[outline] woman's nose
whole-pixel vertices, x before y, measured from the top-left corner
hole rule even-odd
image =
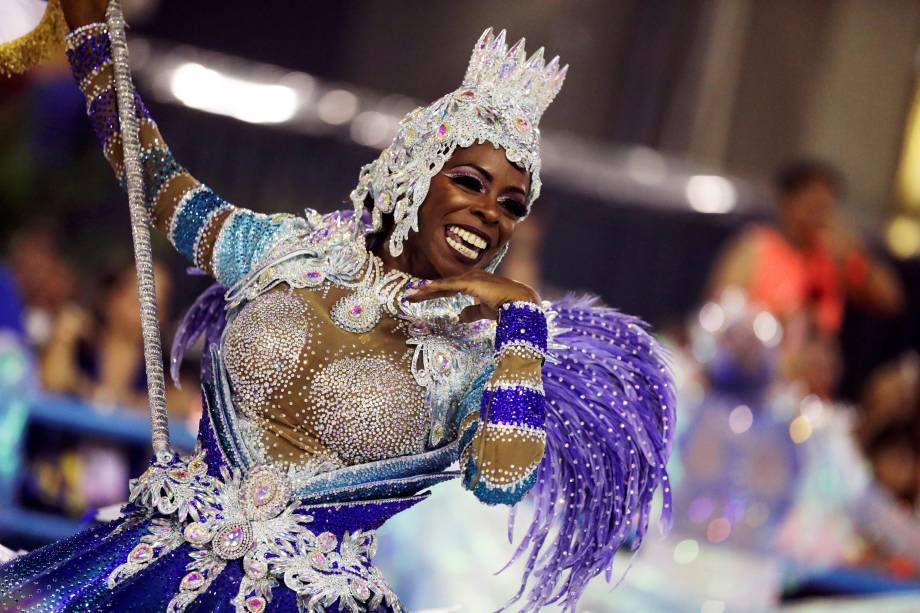
[[[478,199],[472,210],[473,214],[480,218],[484,222],[488,224],[493,224],[498,222],[500,218],[499,204],[489,195],[487,194]]]

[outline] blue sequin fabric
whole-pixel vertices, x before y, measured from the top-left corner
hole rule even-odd
[[[196,261],[197,241],[204,227],[216,212],[229,208],[231,205],[207,187],[201,186],[186,194],[175,212],[170,230],[170,240],[177,250],[190,261]]]
[[[418,498],[397,501],[306,507],[302,509],[320,548],[302,555],[309,567],[290,573],[291,579],[314,593],[303,597],[279,580],[266,580],[247,598],[234,599],[249,577],[259,574],[261,567],[244,559],[224,560],[221,572],[210,576],[194,567],[208,565],[208,558],[194,555],[202,549],[186,541],[174,546],[169,541],[171,527],[160,518],[136,514],[121,520],[105,523],[16,559],[0,567],[0,611],[158,612],[165,611],[206,612],[270,612],[309,611],[388,613],[404,610],[391,592],[375,604],[383,583],[365,555],[373,543],[374,530],[389,517],[418,502]],[[148,544],[152,553],[134,573],[115,583],[110,578],[132,557],[143,558]],[[199,590],[198,574],[207,578],[207,587]],[[336,591],[344,586],[347,591],[344,600]],[[180,597],[194,594],[194,600]]]
[[[495,334],[495,348],[498,366],[483,386],[480,403],[480,421],[471,425],[463,439],[468,441],[461,455],[461,464],[464,468],[463,484],[486,504],[516,504],[534,485],[545,446],[545,402],[540,365],[547,349],[548,327],[544,309],[539,305],[527,302],[511,302],[499,308],[499,321]],[[531,367],[508,369],[503,365],[515,360]],[[514,461],[498,462],[498,456],[514,454]]]
[[[75,32],[79,37],[73,46],[66,51],[73,75],[78,84],[82,85],[84,80],[102,67],[111,63],[112,58],[111,42],[106,30],[94,28],[88,28],[85,33]]]

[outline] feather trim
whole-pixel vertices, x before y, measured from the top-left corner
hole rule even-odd
[[[675,422],[675,390],[664,351],[647,332],[643,321],[594,304],[597,299],[568,297],[550,306],[551,355],[543,369],[543,382],[546,394],[546,452],[531,494],[534,505],[534,518],[505,569],[522,556],[527,558],[520,589],[507,607],[526,599],[523,609],[534,611],[555,603],[572,612],[590,579],[602,573],[611,580],[616,551],[628,541],[635,552],[648,530],[654,493],[661,486],[664,500],[660,525],[664,532],[670,528],[671,497],[666,468]],[[512,511],[508,536],[513,532],[514,515]]]

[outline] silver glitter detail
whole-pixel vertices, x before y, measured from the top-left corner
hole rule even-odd
[[[165,383],[159,325],[157,314],[154,274],[148,215],[144,205],[144,192],[142,170],[140,160],[139,125],[135,110],[134,90],[128,60],[128,50],[125,35],[125,23],[118,0],[111,0],[108,5],[106,16],[111,41],[115,87],[117,95],[132,232],[137,270],[143,340],[150,411],[152,446],[155,454],[164,459],[170,455]]]
[[[393,317],[401,313],[401,306],[407,283],[413,280],[411,276],[399,270],[393,270],[384,274],[382,260],[370,253],[368,267],[361,285],[352,293],[339,300],[332,308],[331,315],[333,322],[340,327],[354,333],[365,333],[373,329],[379,322],[384,310]]]
[[[340,456],[347,465],[418,453],[424,451],[428,425],[428,414],[423,401],[423,393],[405,367],[385,357],[376,355],[342,358],[331,363],[317,372],[309,391],[308,400],[314,411],[309,419],[321,442]]]
[[[322,334],[311,322],[312,318],[308,313],[305,302],[296,292],[282,289],[267,294],[245,305],[236,318],[229,324],[224,341],[225,362],[235,393],[235,403],[246,417],[258,417],[267,409],[270,397],[291,384],[297,374],[301,353],[309,340]]]
[[[310,509],[291,497],[291,485],[283,473],[269,466],[255,466],[243,479],[239,470],[221,467],[221,478],[210,478],[201,455],[186,461],[177,458],[157,470],[176,476],[189,488],[191,498],[206,502],[192,522],[180,518],[180,510],[154,517],[144,535],[128,555],[128,560],[113,571],[108,578],[109,587],[114,588],[185,542],[191,546],[187,571],[166,608],[167,613],[180,613],[208,589],[230,560],[243,559],[244,575],[230,604],[239,612],[263,609],[272,600],[272,589],[282,582],[297,593],[299,610],[319,613],[337,605],[340,610],[359,613],[376,610],[384,603],[395,613],[404,611],[397,598],[372,562],[376,549],[376,532],[359,530],[338,535],[332,532],[315,532],[308,529],[313,520]],[[134,498],[152,513],[160,512],[151,498],[135,494]],[[214,537],[200,539],[194,536],[193,528]]]

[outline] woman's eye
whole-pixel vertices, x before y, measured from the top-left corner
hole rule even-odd
[[[481,192],[483,188],[483,184],[480,180],[473,176],[467,175],[455,175],[450,177],[456,184],[476,192]]]
[[[514,216],[518,218],[524,217],[527,212],[527,206],[522,202],[515,199],[507,199],[501,201],[501,204]]]

